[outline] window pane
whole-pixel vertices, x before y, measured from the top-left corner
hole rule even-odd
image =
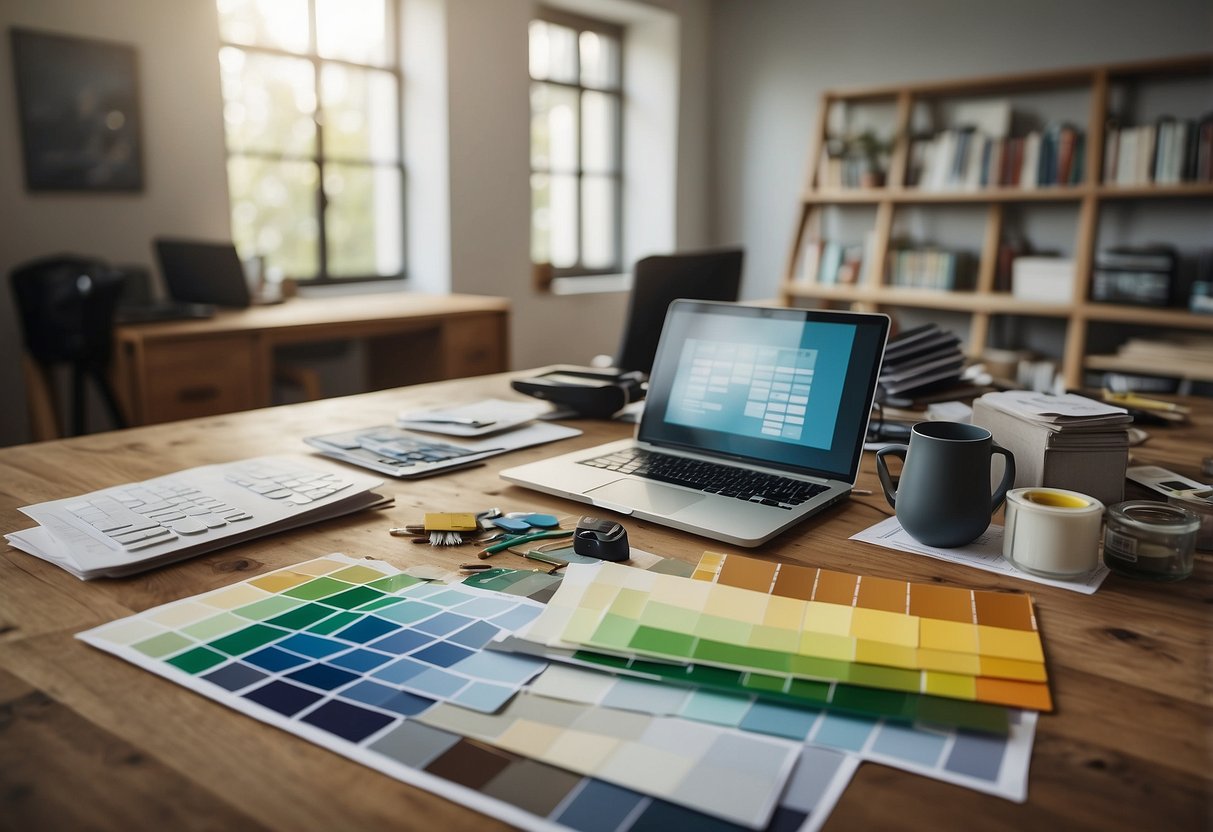
[[[532,167],[566,171],[576,171],[578,158],[577,91],[546,84],[532,84]]]
[[[399,158],[397,87],[395,75],[387,71],[367,70],[327,63],[321,69],[324,149],[326,158],[396,162]]]
[[[575,83],[577,79],[577,33],[573,29],[541,21],[533,21],[529,27],[530,69],[532,78]]]
[[[588,91],[582,94],[582,168],[590,172],[615,172],[619,169],[618,146],[619,103],[617,96]]]
[[[296,52],[305,52],[309,45],[309,21],[307,0],[218,0],[217,4],[221,39],[228,42],[270,47]]]
[[[568,268],[576,265],[578,260],[578,217],[579,211],[577,177],[565,175],[552,175],[551,180],[551,243],[551,264],[557,268]]]
[[[313,162],[284,162],[236,156],[229,159],[228,172],[232,211],[233,236],[242,258],[264,255],[268,265],[280,268],[286,277],[309,278],[318,274],[318,237],[316,215],[317,171]]]
[[[354,62],[385,65],[392,53],[388,37],[390,31],[386,3],[382,0],[317,0],[316,8],[317,20],[317,48],[321,57],[336,58]]]
[[[579,37],[581,80],[583,86],[610,89],[616,89],[620,87],[619,68],[619,41],[592,31],[582,31]]]
[[[330,164],[325,167],[325,189],[327,200],[326,224],[328,251],[328,272],[333,277],[352,276],[363,277],[375,275],[385,276],[401,274],[403,267],[402,183],[399,168]]]
[[[229,152],[244,151],[263,151],[299,155],[313,155],[315,146],[315,100],[313,67],[309,60],[249,53],[235,47],[226,47],[219,51],[224,102],[224,118]]]
[[[616,210],[617,200],[616,180],[611,177],[585,176],[582,181],[583,195],[583,211],[582,230],[583,248],[582,263],[586,268],[601,269],[616,265]]]
[[[550,263],[550,225],[551,221],[550,200],[550,177],[544,174],[532,174],[531,179],[532,198],[531,229],[531,258],[533,263]]]

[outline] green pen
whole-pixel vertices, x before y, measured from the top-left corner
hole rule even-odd
[[[539,540],[571,536],[575,530],[570,529],[566,530],[558,530],[544,531],[526,534],[493,544],[478,552],[478,558],[484,559],[495,553],[508,549],[514,546]]]

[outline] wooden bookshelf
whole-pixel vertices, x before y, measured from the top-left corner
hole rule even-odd
[[[1087,356],[1092,326],[1127,325],[1190,333],[1213,332],[1213,315],[1196,314],[1183,309],[1089,301],[1093,268],[1098,250],[1119,244],[1117,239],[1100,238],[1100,212],[1138,200],[1147,205],[1173,200],[1183,210],[1210,211],[1213,206],[1213,182],[1120,183],[1104,181],[1106,126],[1114,113],[1108,99],[1127,85],[1167,83],[1169,79],[1213,79],[1213,54],[1149,61],[825,92],[809,144],[808,174],[782,282],[781,299],[787,305],[810,303],[870,310],[906,308],[966,313],[969,317],[969,351],[975,358],[986,348],[992,320],[998,315],[1059,320],[1065,329],[1061,369],[1066,385],[1080,386],[1084,369],[1160,373],[1160,368],[1120,361],[1116,356]],[[1088,104],[1071,109],[1067,117],[1085,137],[1085,153],[1076,156],[1067,184],[1021,187],[1002,185],[930,189],[907,186],[914,151],[916,107],[938,107],[942,101],[1049,95],[1085,97]],[[889,252],[895,248],[895,218],[901,210],[941,210],[937,206],[985,212],[983,234],[969,242],[978,259],[970,289],[912,288],[890,282]],[[1076,266],[1070,303],[1040,303],[1014,297],[994,280],[1009,210],[1026,210],[1034,205],[1052,206],[1051,211],[1074,211],[1074,232],[1068,256]],[[823,158],[841,139],[831,132],[831,107],[881,107],[893,114],[882,183],[866,179],[852,187],[840,186],[835,171],[827,172]],[[863,241],[865,263],[853,282],[833,283],[804,278],[801,259],[810,241],[818,253],[827,242],[821,233],[823,214],[834,209],[875,213]],[[1207,381],[1212,373],[1192,373],[1181,367],[1173,375]],[[1207,96],[1197,104],[1203,110],[1182,115],[1199,119],[1209,108]],[[1209,247],[1213,239],[1206,236],[1196,247]]]

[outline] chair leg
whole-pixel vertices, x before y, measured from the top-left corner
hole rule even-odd
[[[23,355],[22,364],[25,381],[28,410],[33,441],[40,442],[61,438],[61,433],[55,395],[48,369],[36,362],[27,355]]]
[[[85,368],[81,363],[77,362],[72,364],[72,413],[71,436],[80,436],[86,433],[86,403]]]
[[[128,424],[123,414],[118,401],[111,386],[107,375],[103,368],[97,367],[91,367],[90,373],[101,395],[102,400],[116,429],[125,429]]]

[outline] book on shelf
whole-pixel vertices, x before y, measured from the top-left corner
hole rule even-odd
[[[804,282],[812,283],[816,282],[822,254],[822,245],[820,241],[815,239],[807,239],[802,246],[799,267],[799,279]]]
[[[842,261],[843,246],[835,241],[828,241],[823,244],[820,267],[818,273],[818,283],[825,285],[833,285],[838,283],[838,274]]]
[[[966,252],[944,250],[934,247],[918,247],[898,246],[891,250],[887,256],[888,285],[946,290],[970,288],[975,274],[975,258]]]
[[[1213,182],[1213,113],[1196,120],[1163,116],[1154,123],[1146,125],[1122,126],[1115,119],[1109,120],[1105,136],[1105,152],[1103,180],[1106,184],[1125,185],[1140,185],[1149,184],[1172,185],[1188,182]]]

